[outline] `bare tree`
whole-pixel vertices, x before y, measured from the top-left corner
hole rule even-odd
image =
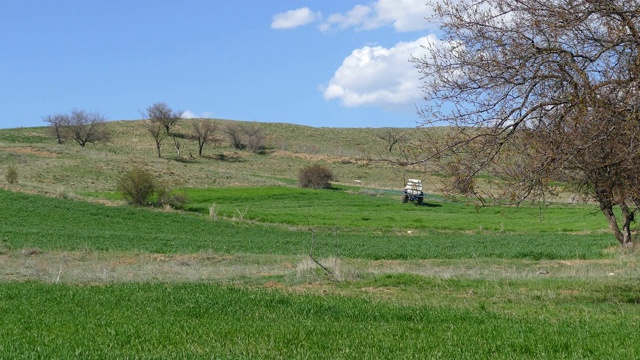
[[[181,154],[180,150],[182,146],[181,142],[175,137],[177,136],[173,136],[173,140],[175,149],[176,149],[177,157],[179,159],[181,158]]]
[[[211,121],[201,120],[203,121],[196,121],[192,122],[192,132],[191,137],[198,141],[198,154],[201,158],[202,154],[203,148],[206,144],[211,142],[215,140],[216,130],[217,132],[217,127],[215,123]]]
[[[401,142],[406,141],[406,137],[402,131],[402,130],[394,128],[386,128],[376,135],[378,138],[386,142],[387,146],[387,150],[390,155],[395,145]]]
[[[434,7],[435,17],[441,22],[444,37],[427,45],[428,55],[412,59],[424,78],[423,94],[428,105],[421,112],[426,125],[448,123],[451,127],[447,135],[431,142],[429,159],[440,160],[457,171],[458,180],[469,179],[482,171],[500,176],[508,186],[502,198],[515,202],[534,197],[542,199],[552,190],[553,180],[562,180],[598,203],[615,237],[624,246],[632,244],[631,227],[640,202],[640,34],[640,0],[485,0],[444,0]],[[481,198],[478,187],[466,187]]]
[[[55,114],[51,115],[48,115],[42,119],[49,124],[50,130],[51,135],[55,138],[58,144],[63,144],[70,136],[69,131],[70,117],[65,114]]]
[[[69,117],[68,130],[72,139],[76,141],[82,148],[88,143],[94,143],[100,141],[110,141],[110,134],[105,124],[106,119],[105,116],[98,112],[89,112],[82,110],[73,110]]]
[[[158,158],[161,158],[161,148],[163,143],[167,136],[164,126],[161,123],[148,120],[144,124],[145,128],[150,134],[153,138],[155,142],[157,153]]]
[[[162,125],[166,131],[166,134],[169,135],[171,127],[177,124],[178,120],[181,118],[182,112],[177,111],[173,111],[166,103],[162,102],[157,102],[147,108],[145,112],[140,114],[144,117],[143,118]]]
[[[244,135],[244,139],[246,140],[246,147],[251,151],[257,153],[262,153],[265,149],[264,145],[265,137],[262,127],[255,123],[253,124],[244,124],[240,125],[240,129]]]
[[[232,147],[237,150],[242,150],[246,148],[246,145],[244,141],[242,128],[238,125],[234,123],[226,125],[223,130],[229,141]]]

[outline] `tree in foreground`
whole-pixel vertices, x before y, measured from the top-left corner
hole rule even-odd
[[[317,164],[303,168],[299,173],[298,178],[300,186],[304,188],[323,189],[328,189],[332,187],[330,181],[334,180],[334,175],[329,169],[324,166]]]
[[[181,118],[182,112],[175,111],[170,108],[166,103],[162,102],[157,102],[147,108],[145,113],[141,113],[144,119],[147,119],[151,122],[159,124],[165,129],[167,135],[169,135],[171,127],[177,124],[178,120]]]
[[[558,180],[570,185],[598,204],[617,240],[624,246],[632,244],[632,226],[640,201],[640,0],[486,0],[444,0],[433,8],[444,35],[441,40],[433,40],[427,47],[429,55],[411,59],[424,77],[423,92],[427,105],[420,111],[426,125],[447,124],[452,127],[448,135],[432,141],[428,158],[458,171],[457,180],[471,179],[482,171],[494,175],[507,185],[500,197],[516,203],[531,198],[544,199],[545,195],[553,192],[554,181]],[[489,195],[472,186],[471,191],[482,201]]]

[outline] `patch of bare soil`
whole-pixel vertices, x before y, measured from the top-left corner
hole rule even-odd
[[[5,149],[8,151],[12,151],[21,154],[32,155],[44,157],[56,157],[59,155],[58,154],[38,149],[29,147],[25,147],[23,148],[9,148]]]
[[[612,259],[594,260],[589,260],[574,259],[570,260],[559,260],[558,263],[569,266],[583,265],[594,264],[612,264],[616,263],[616,261]]]
[[[321,294],[325,294],[329,292],[330,286],[326,284],[318,282],[311,282],[289,287],[296,293],[304,293]]]
[[[275,281],[269,281],[263,284],[265,285],[262,285],[266,288],[276,288],[281,289],[287,287],[283,284]]]

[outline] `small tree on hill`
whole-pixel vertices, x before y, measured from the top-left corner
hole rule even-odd
[[[110,137],[110,134],[105,124],[106,119],[105,116],[98,112],[89,112],[82,110],[72,110],[67,127],[68,130],[72,139],[76,141],[82,148],[88,143],[94,143],[100,141],[109,141]]]
[[[239,150],[244,150],[246,147],[244,140],[242,128],[236,124],[229,124],[225,126],[223,131],[229,140],[230,144],[234,149]]]
[[[145,113],[142,113],[143,118],[150,120],[152,122],[160,124],[165,130],[167,135],[169,135],[171,127],[177,124],[178,120],[181,118],[182,112],[174,111],[164,102],[157,102],[147,108]]]
[[[165,139],[168,136],[162,124],[155,122],[147,120],[144,124],[146,129],[154,139],[158,158],[161,158],[161,148]]]
[[[192,122],[192,131],[191,138],[197,140],[198,144],[198,153],[201,158],[202,155],[203,148],[206,144],[215,140],[216,130],[217,132],[217,127],[215,123],[211,121],[201,120],[203,121],[196,121]]]
[[[260,153],[264,152],[265,146],[264,147],[265,137],[264,132],[262,128],[257,124],[241,124],[240,128],[244,136],[246,143],[246,147],[251,151],[255,153]]]
[[[317,164],[303,168],[299,173],[298,178],[300,186],[304,188],[323,189],[328,189],[332,187],[330,181],[335,180],[333,173],[329,169],[324,166]]]
[[[390,155],[395,145],[402,142],[406,141],[406,137],[402,131],[402,130],[394,128],[387,128],[389,129],[384,129],[379,133],[377,135],[378,138],[386,142],[386,149]]]
[[[56,140],[59,144],[63,144],[70,136],[69,132],[70,118],[67,114],[54,114],[52,115],[48,115],[42,119],[49,124],[50,128],[50,133]]]

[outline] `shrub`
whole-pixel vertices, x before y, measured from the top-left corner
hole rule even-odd
[[[187,200],[186,196],[182,194],[175,194],[169,189],[163,186],[159,186],[156,191],[157,197],[157,205],[163,207],[168,207],[176,209],[183,209],[185,204]]]
[[[333,173],[327,168],[321,165],[316,164],[303,168],[298,175],[299,185],[304,188],[315,188],[313,189],[331,188],[330,181],[334,180]]]
[[[118,180],[117,187],[132,204],[138,206],[144,206],[150,204],[150,199],[158,187],[157,183],[153,175],[149,171],[134,166],[133,169],[125,174]]]
[[[173,191],[157,181],[153,175],[147,170],[134,167],[132,170],[124,174],[118,181],[117,188],[133,205],[140,206],[153,205],[168,208],[182,209],[187,201],[186,195],[178,194],[174,194]]]
[[[5,175],[6,181],[10,184],[16,184],[18,180],[18,174],[17,169],[13,166],[9,166]]]
[[[244,143],[243,134],[242,130],[239,125],[234,123],[226,126],[223,130],[227,136],[232,147],[237,150],[243,150],[246,148],[246,144]]]

